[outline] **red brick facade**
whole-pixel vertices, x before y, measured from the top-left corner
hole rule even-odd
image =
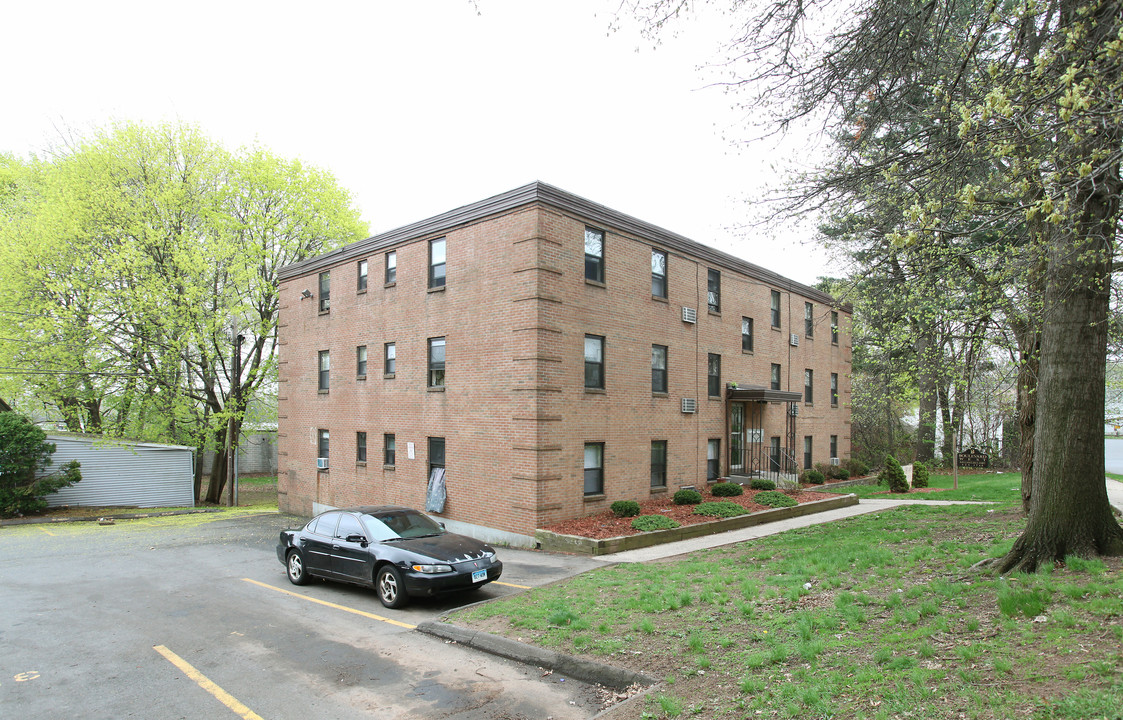
[[[720,440],[720,474],[730,473],[730,384],[770,387],[772,363],[780,366],[780,389],[801,393],[800,402],[748,402],[749,414],[762,410],[759,441],[789,443],[788,413],[796,407],[793,451],[803,467],[804,437],[810,437],[813,462],[828,462],[832,435],[838,458],[850,456],[850,312],[827,296],[738,259],[543,184],[536,183],[284,269],[281,284],[279,437],[281,509],[306,515],[325,506],[392,503],[424,508],[430,467],[429,438],[444,438],[447,499],[443,517],[459,530],[518,543],[552,522],[604,510],[616,499],[637,499],[707,481],[707,441]],[[585,336],[603,337],[603,388],[586,388]],[[603,282],[586,280],[585,228],[603,231]],[[585,493],[585,444],[603,443],[602,492]],[[444,385],[430,387],[428,356],[430,338],[445,339]],[[430,240],[444,238],[446,284],[430,289]],[[652,295],[652,249],[666,253],[666,300]],[[651,441],[666,442],[665,487],[652,488]],[[653,392],[652,345],[666,346],[666,392]],[[720,312],[708,310],[707,279],[710,270],[720,272]],[[719,397],[708,396],[708,356],[720,355]],[[316,470],[320,430],[329,431],[328,470]],[[752,352],[742,350],[742,317],[753,319]],[[320,276],[330,272],[330,307],[321,311]],[[385,344],[396,344],[395,373],[384,373]],[[395,435],[395,463],[384,464],[384,435]],[[813,370],[813,403],[802,402],[806,369]],[[386,253],[396,253],[396,280],[385,283]],[[771,327],[772,291],[779,292],[780,327]],[[327,351],[331,366],[321,390],[320,352]],[[356,460],[359,432],[366,432],[366,462]],[[357,374],[357,347],[366,346],[366,374]],[[366,260],[367,288],[359,289],[359,262]],[[806,303],[811,303],[812,336],[805,332]],[[696,413],[683,412],[683,398],[695,400]],[[696,312],[696,322],[684,322],[684,307]],[[837,378],[837,396],[832,403],[831,375]]]

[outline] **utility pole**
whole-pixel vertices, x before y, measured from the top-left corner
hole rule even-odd
[[[233,319],[232,324],[233,355],[232,362],[232,375],[228,405],[230,413],[228,421],[227,444],[228,481],[229,485],[228,506],[233,507],[237,506],[237,452],[238,444],[235,438],[235,416],[240,407],[241,348],[244,337],[238,331],[237,320]]]

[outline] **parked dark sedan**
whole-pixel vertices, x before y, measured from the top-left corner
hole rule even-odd
[[[313,518],[302,528],[281,531],[277,551],[278,558],[286,567],[289,581],[297,585],[306,584],[312,576],[373,587],[383,605],[390,608],[402,607],[411,597],[478,588],[501,577],[502,566],[493,548],[478,540],[446,531],[442,525],[423,513],[405,507],[360,507],[327,511]]]

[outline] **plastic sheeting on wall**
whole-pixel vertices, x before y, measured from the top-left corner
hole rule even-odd
[[[428,482],[426,506],[426,512],[443,513],[446,500],[445,468],[433,468]]]

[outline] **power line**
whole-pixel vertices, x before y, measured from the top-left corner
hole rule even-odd
[[[112,377],[141,378],[149,377],[148,375],[140,374],[112,372],[96,371],[67,371],[59,370],[55,371],[47,370],[23,370],[15,368],[0,367],[0,374],[13,375],[72,375]]]

